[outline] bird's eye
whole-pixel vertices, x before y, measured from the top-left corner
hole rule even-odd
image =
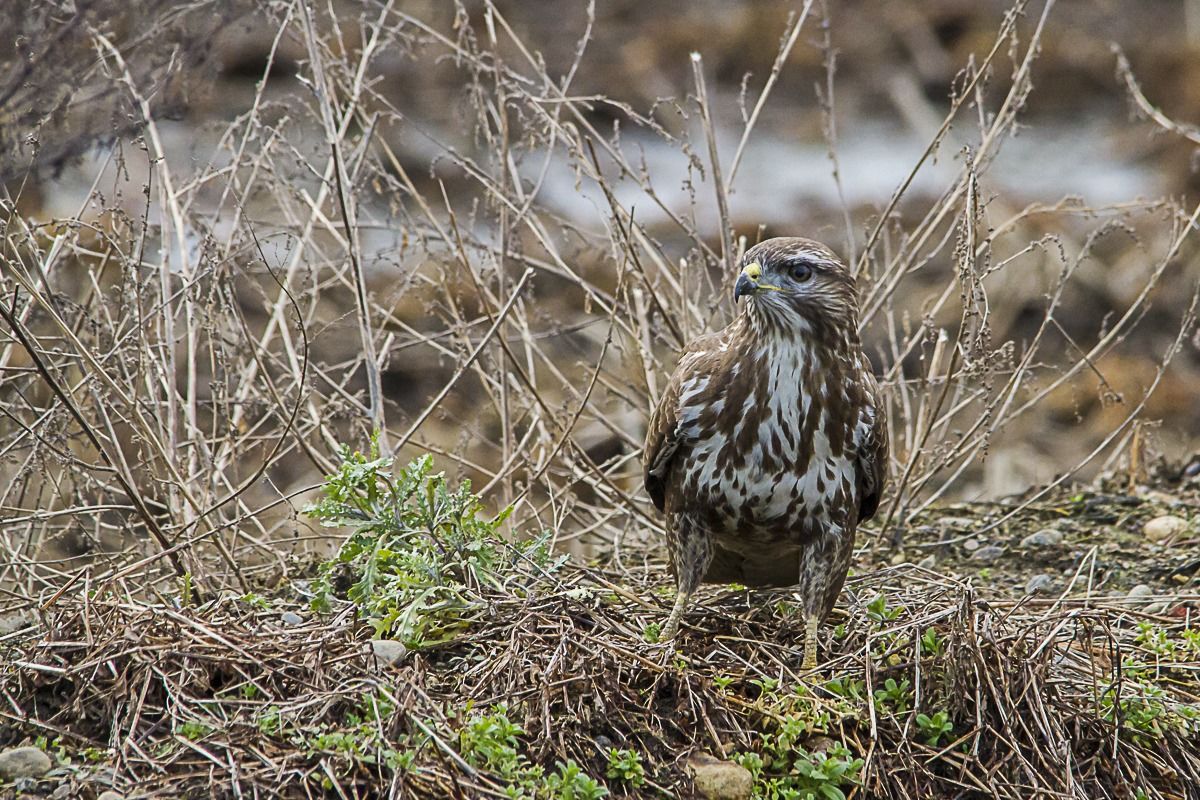
[[[810,279],[813,273],[812,267],[806,263],[801,262],[793,265],[790,269],[790,274],[793,280],[797,282],[804,282]]]

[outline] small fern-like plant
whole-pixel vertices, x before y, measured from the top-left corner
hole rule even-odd
[[[414,650],[451,641],[487,610],[486,595],[522,596],[559,565],[551,562],[546,536],[514,544],[505,540],[497,531],[512,509],[490,518],[483,517],[483,505],[465,480],[456,490],[448,484],[443,473],[435,473],[431,456],[418,457],[397,474],[392,474],[393,459],[381,456],[374,445],[368,455],[342,447],[340,469],[326,480],[323,499],[304,510],[326,526],[354,528],[335,556],[320,567],[312,602],[314,610],[327,613],[341,598],[354,603],[379,637],[395,638]]]

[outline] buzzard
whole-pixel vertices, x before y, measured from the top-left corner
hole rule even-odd
[[[665,515],[669,556],[677,587],[675,605],[662,631],[662,640],[674,638],[690,597],[701,582],[742,584],[754,587],[797,586],[806,625],[804,668],[816,667],[816,626],[832,609],[847,574],[857,525],[877,511],[887,464],[886,410],[857,332],[857,295],[853,276],[828,247],[804,238],[774,238],[758,244],[745,254],[734,291],[734,302],[743,301],[739,315],[724,329],[689,343],[650,420],[644,451],[644,484],[655,505]]]

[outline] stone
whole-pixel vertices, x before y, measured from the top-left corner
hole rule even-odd
[[[287,625],[294,626],[303,624],[304,618],[298,613],[291,611],[285,611],[280,618],[281,622]]]
[[[950,530],[964,532],[969,531],[977,526],[976,520],[969,518],[948,516],[938,520],[943,530]]]
[[[1138,496],[1145,500],[1162,506],[1171,507],[1179,507],[1185,504],[1177,497],[1165,492],[1154,489],[1146,489],[1138,492]]]
[[[1021,546],[1026,548],[1033,547],[1050,547],[1060,545],[1064,539],[1064,532],[1053,528],[1046,528],[1040,530],[1025,537],[1021,542]]]
[[[1143,526],[1143,534],[1149,541],[1157,543],[1164,543],[1179,536],[1188,529],[1189,523],[1183,518],[1171,515],[1163,515],[1150,520]]]
[[[993,563],[1003,555],[1005,551],[1003,547],[992,545],[987,545],[976,550],[972,555],[972,559],[977,562],[984,563]]]
[[[962,544],[963,549],[969,553],[974,551],[980,548],[982,544],[979,539],[973,537],[964,541]]]
[[[723,761],[705,753],[697,753],[689,758],[687,766],[692,774],[697,793],[708,800],[749,800],[753,787],[753,777],[747,769],[733,762]]]
[[[1036,594],[1044,591],[1050,588],[1053,583],[1053,579],[1049,574],[1041,573],[1032,576],[1027,583],[1025,589],[1026,594]]]
[[[124,800],[124,796],[116,791],[109,790],[100,794],[97,798],[97,800]]]
[[[38,747],[29,746],[8,749],[0,752],[0,778],[8,780],[39,778],[52,768],[52,762],[49,756]]]
[[[1145,598],[1150,598],[1154,593],[1153,588],[1145,584],[1138,584],[1130,589],[1126,596],[1129,599],[1133,600]]]
[[[818,753],[827,753],[831,750],[839,746],[839,743],[830,737],[821,735],[815,735],[809,737],[804,743],[804,749],[813,754]]]
[[[375,639],[370,642],[373,654],[380,664],[391,666],[395,666],[401,663],[407,656],[409,651],[403,643],[394,640],[384,639]]]
[[[923,569],[932,570],[936,567],[937,559],[935,555],[928,555],[919,562],[918,566]]]
[[[17,612],[0,616],[0,636],[9,634],[31,626],[35,621],[33,617],[25,613]]]

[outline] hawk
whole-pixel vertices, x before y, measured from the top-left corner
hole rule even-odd
[[[734,302],[743,301],[737,317],[725,328],[688,344],[651,418],[644,449],[644,484],[655,506],[665,514],[668,551],[677,589],[674,605],[660,638],[674,638],[691,596],[700,583],[739,583],[753,587],[797,586],[806,626],[804,669],[816,667],[816,626],[832,609],[848,571],[857,524],[876,513],[885,479],[888,453],[885,407],[857,331],[858,309],[854,277],[832,251],[816,241],[800,238],[774,238],[756,245],[745,254],[734,290]]]

